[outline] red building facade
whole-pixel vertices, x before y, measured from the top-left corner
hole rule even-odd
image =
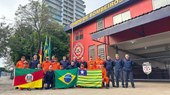
[[[162,51],[162,49],[165,45],[170,44],[170,41],[168,42],[170,35],[169,30],[170,32],[170,12],[167,11],[170,9],[170,0],[115,0],[88,14],[88,15],[83,18],[79,20],[74,22],[69,26],[68,25],[65,29],[66,32],[70,33],[70,56],[71,60],[74,56],[78,58],[84,57],[87,62],[91,56],[94,60],[99,55],[104,59],[108,55],[114,58],[114,53],[119,53],[123,59],[125,52],[131,55],[133,59],[137,59],[136,63],[141,66],[143,62],[148,62],[154,63],[153,68],[159,67],[160,70],[164,70],[165,77],[161,76],[163,74],[160,74],[160,79],[165,79],[170,78],[170,65],[169,57],[160,61],[162,62],[156,61],[160,59],[154,59],[154,57],[163,56],[170,54],[170,53],[166,54],[162,52],[167,52],[167,50]],[[165,60],[166,59],[166,65],[162,65]],[[153,80],[158,78],[154,78],[154,74],[153,73]],[[152,48],[156,46],[160,48]],[[157,55],[154,53],[160,53]],[[138,60],[144,58],[144,60]]]

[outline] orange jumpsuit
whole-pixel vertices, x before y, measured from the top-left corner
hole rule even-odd
[[[50,67],[51,63],[50,61],[43,61],[42,66],[43,71],[45,72],[49,70],[49,65]]]
[[[52,65],[52,70],[59,70],[60,68],[60,63],[58,62],[54,62],[50,64]]]
[[[109,78],[107,77],[106,70],[103,66],[102,68],[102,74],[103,82],[106,82],[106,84],[109,84]]]
[[[24,61],[21,61],[21,60],[17,62],[16,67],[17,68],[24,68]]]
[[[88,62],[88,68],[86,69],[91,70],[95,70],[96,69],[96,65],[95,61],[91,60],[89,61]]]
[[[100,68],[99,65],[103,65],[104,67],[104,60],[100,58],[97,58],[96,61],[96,69],[99,69]]]
[[[24,68],[29,68],[29,64],[24,64]]]

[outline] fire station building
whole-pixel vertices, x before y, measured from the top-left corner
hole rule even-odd
[[[88,14],[84,17],[80,19],[65,27],[65,32],[70,33],[70,56],[71,60],[74,56],[78,58],[84,57],[87,62],[91,56],[94,60],[99,54],[104,60],[108,54],[113,60],[116,53],[118,53],[122,59],[126,53],[130,55],[131,59],[135,62],[134,71],[134,78],[137,79],[163,80],[170,80],[170,0],[113,0],[113,1]],[[152,67],[152,71],[150,75],[147,76],[143,71],[142,64],[144,63],[150,63]]]

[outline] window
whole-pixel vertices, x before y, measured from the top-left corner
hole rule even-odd
[[[104,27],[104,21],[105,20],[101,19],[97,21],[97,31],[103,29]]]
[[[130,11],[125,11],[127,12],[124,12],[113,17],[113,19],[114,25],[120,23],[129,19],[131,19]]]
[[[91,56],[94,61],[95,57],[95,46],[89,46],[89,60]]]
[[[153,8],[154,10],[166,5],[170,4],[170,0],[152,0]]]
[[[83,31],[82,30],[78,31],[74,36],[74,39],[75,41],[83,39]]]
[[[98,48],[98,56],[99,56],[103,59],[105,59],[105,45],[99,45]]]

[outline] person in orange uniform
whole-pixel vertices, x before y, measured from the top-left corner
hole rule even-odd
[[[51,65],[51,61],[50,63],[48,56],[47,58],[46,56],[45,61],[43,61],[42,66],[43,71],[45,72],[49,70],[49,66]]]
[[[29,67],[29,63],[26,61],[24,61],[24,69],[30,68]]]
[[[103,87],[106,82],[106,85],[105,87],[108,89],[109,87],[109,78],[107,76],[106,70],[104,66],[101,64],[102,65],[98,65],[98,69],[100,69],[101,70],[102,68],[102,75],[103,83]]]
[[[95,70],[96,68],[96,63],[95,62],[92,58],[91,56],[90,59],[88,62],[88,70]]]
[[[22,56],[20,61],[17,62],[16,67],[17,68],[24,68],[24,66],[25,56]]]
[[[98,58],[96,60],[96,69],[100,69],[100,65],[103,65],[104,67],[104,60],[100,57],[102,56],[98,56]]]
[[[54,71],[55,70],[59,70],[60,68],[60,63],[59,63],[57,58],[54,56],[52,56],[52,61],[51,66],[52,64],[52,70]]]

